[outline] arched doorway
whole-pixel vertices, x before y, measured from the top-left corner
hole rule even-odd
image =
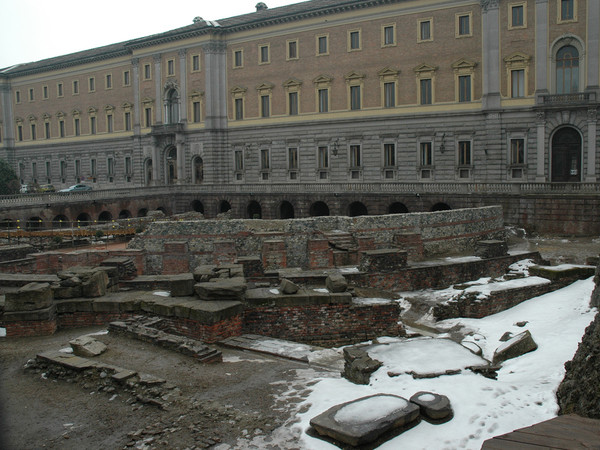
[[[131,218],[131,214],[129,210],[121,210],[118,217],[121,220]]]
[[[229,202],[225,200],[224,200],[220,202],[218,208],[218,213],[225,213],[231,210],[231,206]]]
[[[442,211],[451,210],[451,208],[448,204],[441,202],[439,202],[432,206],[431,211],[431,212]]]
[[[55,228],[69,228],[71,224],[70,223],[69,219],[64,215],[56,215],[52,220],[52,227]]]
[[[104,222],[102,223],[109,222],[112,220],[112,214],[108,211],[104,211],[100,213],[98,217],[98,222]]]
[[[288,201],[284,201],[280,204],[279,211],[279,218],[282,219],[290,219],[294,218],[295,214],[294,213],[294,209],[293,205],[289,202]]]
[[[167,91],[165,99],[166,124],[175,124],[179,122],[179,96],[177,90],[173,88]]]
[[[198,212],[204,214],[204,207],[203,203],[199,200],[194,200],[193,202],[192,200],[191,206],[193,211]]]
[[[203,181],[203,159],[198,156],[193,159],[192,165],[193,169],[193,183],[196,184],[201,184]]]
[[[248,218],[253,219],[261,219],[262,217],[262,209],[260,204],[256,201],[251,201],[248,205],[247,209],[248,217]]]
[[[34,216],[27,219],[26,225],[26,229],[29,230],[42,229],[44,226],[43,220],[39,217],[38,216]]]
[[[390,204],[388,208],[388,213],[391,214],[399,214],[408,213],[408,209],[403,203],[399,202],[395,202],[391,204]]]
[[[367,207],[361,202],[356,201],[350,204],[348,208],[348,214],[350,217],[354,217],[359,216],[368,215]]]
[[[91,218],[89,214],[85,213],[82,213],[77,216],[76,221],[76,226],[88,226],[91,222]]]
[[[177,171],[177,151],[176,147],[172,146],[166,150],[166,158],[167,180],[167,184],[175,184],[178,176]]]
[[[148,209],[146,208],[142,208],[138,210],[137,217],[146,217],[148,212]]]
[[[321,201],[317,201],[310,206],[309,213],[311,217],[324,216],[329,216],[329,208],[326,203],[325,203]]]
[[[571,127],[565,127],[556,131],[552,139],[551,168],[551,182],[577,182],[581,181],[582,142],[581,137],[578,131]]]

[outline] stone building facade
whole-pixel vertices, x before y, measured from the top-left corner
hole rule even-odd
[[[10,161],[23,183],[52,183],[58,188],[82,181],[100,189],[180,184],[212,186],[236,192],[251,192],[253,185],[275,192],[301,192],[305,186],[337,184],[341,192],[380,189],[400,183],[419,184],[426,193],[430,184],[521,184],[521,193],[545,183],[595,184],[599,170],[597,120],[600,44],[600,3],[594,0],[313,0],[271,10],[259,2],[256,12],[211,22],[196,17],[191,25],[156,35],[0,70],[0,156]],[[278,215],[293,218],[288,202]],[[323,215],[327,211],[311,211],[311,215]]]

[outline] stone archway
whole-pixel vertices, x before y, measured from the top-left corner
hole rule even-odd
[[[329,208],[327,204],[321,201],[317,201],[310,205],[309,213],[311,217],[324,216],[329,216],[330,212]]]
[[[294,207],[293,206],[290,202],[286,201],[282,201],[279,207],[279,218],[282,219],[291,219],[295,217]]]
[[[348,216],[353,217],[368,215],[368,211],[366,206],[361,202],[357,201],[351,203],[348,207]]]
[[[197,156],[195,157],[194,157],[192,162],[193,172],[193,178],[192,182],[195,184],[201,184],[203,181],[204,177],[204,173],[203,160],[201,157]]]
[[[582,169],[582,138],[578,131],[572,127],[564,127],[557,130],[554,134],[551,141],[552,148],[551,153],[551,182],[580,182]]]
[[[256,201],[250,201],[247,207],[247,210],[248,218],[253,219],[261,219],[262,217],[262,208],[260,204]]]

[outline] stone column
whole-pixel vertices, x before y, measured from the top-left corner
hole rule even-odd
[[[548,80],[547,76],[548,58],[548,0],[536,0],[535,29],[535,45],[536,49],[535,60],[536,94],[543,94],[548,93]]]
[[[187,72],[186,57],[187,53],[186,49],[182,49],[178,51],[179,56],[180,76],[180,115],[179,122],[183,123],[187,123],[188,111],[187,83]]]
[[[587,125],[587,173],[585,179],[586,182],[596,182],[595,170],[597,130],[597,112],[596,108],[588,108]]]
[[[218,41],[213,41],[203,46],[205,57],[205,79],[206,105],[206,129],[223,129],[227,127],[227,104],[226,81],[227,77],[226,68],[226,44]]]
[[[140,104],[139,81],[139,58],[132,58],[132,86],[133,90],[134,106],[133,125],[134,135],[139,135],[141,130],[140,125]]]
[[[0,156],[6,158],[8,163],[12,166],[18,176],[19,174],[17,164],[14,153],[15,138],[14,134],[15,130],[15,126],[12,103],[12,97],[13,93],[10,84],[9,79],[3,79],[0,76],[0,106],[1,116],[3,119],[1,134],[3,140],[0,146],[4,148],[5,154]]]
[[[185,184],[186,180],[185,179],[185,145],[184,147],[185,141],[183,135],[177,134],[176,137],[177,161],[177,184]]]
[[[499,64],[500,58],[499,27],[499,0],[481,0],[482,14],[482,22],[483,34],[482,39],[483,55],[483,109],[500,109],[500,68]]]
[[[585,53],[586,55],[587,83],[586,90],[598,90],[599,76],[599,53],[600,28],[597,26],[600,21],[600,2],[591,0],[587,2],[587,48]]]
[[[545,151],[546,147],[545,142],[545,112],[538,112],[536,120],[537,136],[537,153],[536,176],[536,182],[546,182],[547,180],[545,173]]]
[[[160,173],[160,168],[161,167],[160,160],[160,150],[158,146],[159,144],[157,140],[153,138],[152,157],[152,185],[159,185],[161,180]]]
[[[161,67],[161,63],[162,59],[160,54],[154,56],[154,67],[155,89],[155,97],[157,100],[157,104],[155,110],[155,124],[162,124],[163,120],[162,118],[164,105],[163,98],[162,88],[161,83],[162,74]]]

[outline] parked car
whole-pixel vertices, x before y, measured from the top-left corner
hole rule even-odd
[[[31,187],[32,186],[28,185],[25,184],[20,186],[20,193],[23,194],[31,193],[32,192]]]
[[[51,184],[44,184],[39,186],[38,192],[43,193],[51,192],[55,192],[55,187]]]
[[[89,186],[84,184],[77,184],[61,190],[58,192],[76,192],[91,191],[92,187]]]

